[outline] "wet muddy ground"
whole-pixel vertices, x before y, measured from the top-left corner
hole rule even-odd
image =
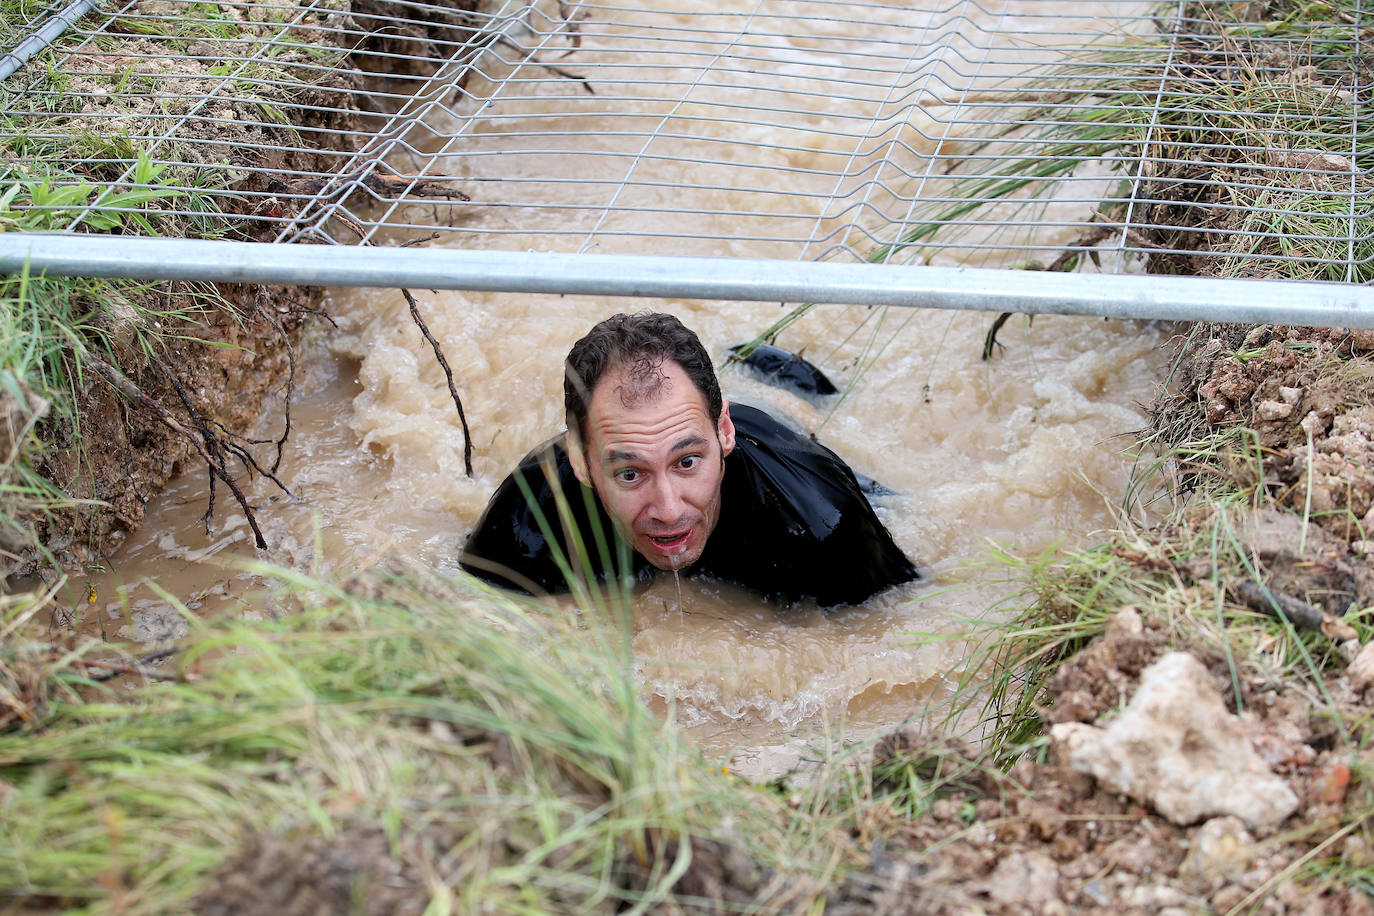
[[[1215,730],[1232,729],[1297,798],[1292,815],[1261,827],[1227,815],[1163,817],[1158,800],[1113,790],[1075,766],[1067,743],[1053,740],[1045,764],[1024,759],[1005,775],[985,770],[970,749],[952,747],[947,758],[901,763],[901,747],[922,745],[901,732],[880,746],[875,772],[920,765],[948,786],[924,816],[910,820],[875,858],[871,873],[860,873],[840,893],[860,896],[865,903],[836,912],[995,913],[1374,913],[1366,888],[1323,880],[1333,861],[1354,869],[1374,863],[1374,853],[1358,825],[1370,808],[1370,787],[1361,781],[1373,657],[1355,641],[1326,646],[1334,660],[1317,693],[1284,674],[1260,646],[1254,656],[1228,660],[1216,641],[1199,638],[1198,630],[1124,607],[1105,632],[1056,671],[1041,710],[1045,725],[1111,722],[1140,692],[1142,672],[1168,652],[1188,651],[1206,667],[1193,708],[1203,705],[1208,684],[1227,713]],[[1269,588],[1342,613],[1368,609],[1374,600],[1369,538],[1374,435],[1370,422],[1374,341],[1367,332],[1287,328],[1201,327],[1176,391],[1160,403],[1166,438],[1177,444],[1243,424],[1258,431],[1257,463],[1183,466],[1180,473],[1252,473],[1259,509],[1239,509],[1236,529]],[[1183,590],[1203,588],[1216,557],[1192,556],[1199,568],[1173,572]],[[1195,775],[1223,785],[1234,777],[1225,761]],[[1179,531],[1145,532],[1134,546],[1169,544]],[[1188,523],[1227,509],[1199,499]],[[1146,757],[1168,753],[1167,738],[1142,749]]]
[[[1185,616],[1190,599],[1205,607],[1224,569],[1206,569],[1220,557],[1186,550],[1191,530],[1218,513],[1232,513],[1242,552],[1259,560],[1258,576],[1277,593],[1352,615],[1373,603],[1367,549],[1370,426],[1362,420],[1374,396],[1370,340],[1358,333],[1202,327],[1175,387],[1158,405],[1168,438],[1179,441],[1252,420],[1271,401],[1294,405],[1286,426],[1272,416],[1255,424],[1264,438],[1254,507],[1225,505],[1200,497],[1176,524],[1118,537],[1112,550],[1149,582],[1140,606],[1116,608],[1103,632],[1057,668],[1037,706],[1051,740],[1004,773],[967,743],[936,739],[920,724],[897,730],[878,742],[867,767],[874,799],[856,825],[831,837],[838,857],[856,866],[824,892],[827,914],[906,914],[1199,913],[1370,914],[1374,908],[1365,889],[1338,876],[1374,865],[1374,852],[1360,824],[1371,807],[1364,734],[1374,677],[1374,651],[1343,633],[1312,637],[1322,674],[1319,687],[1275,658],[1265,641],[1238,657],[1200,620]],[[352,877],[366,877],[362,912],[420,912],[430,898],[416,864],[421,845],[452,843],[456,837],[414,836],[399,849],[389,848],[375,825],[360,824],[326,841],[259,838],[227,865],[199,902],[206,913],[324,913],[358,901]],[[808,879],[794,876],[787,884],[729,842],[695,841],[691,865],[675,889],[694,901],[681,911],[725,913],[752,906],[782,913]],[[1084,757],[1081,747],[1135,718],[1147,733],[1105,767]],[[773,784],[800,801],[806,764]],[[1181,466],[1180,474],[1227,473],[1226,462]],[[1309,492],[1302,499],[1311,527],[1294,511],[1293,492]],[[1310,486],[1288,468],[1313,468]],[[1133,768],[1152,774],[1132,785]],[[904,792],[913,782],[930,792]]]

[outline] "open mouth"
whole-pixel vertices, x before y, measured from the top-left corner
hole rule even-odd
[[[649,536],[649,539],[658,550],[668,555],[674,554],[685,550],[691,534],[691,528],[686,531],[663,536]]]

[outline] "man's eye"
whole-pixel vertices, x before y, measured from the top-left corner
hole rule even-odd
[[[696,466],[700,461],[700,455],[688,455],[679,460],[679,466],[686,470],[690,470]]]
[[[624,483],[632,483],[640,476],[636,470],[626,468],[614,472],[613,477],[618,481]]]

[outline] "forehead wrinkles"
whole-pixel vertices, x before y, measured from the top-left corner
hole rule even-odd
[[[705,411],[698,406],[686,406],[682,409],[656,417],[630,416],[604,416],[593,424],[597,444],[603,452],[624,451],[645,455],[655,451],[668,449],[685,438],[698,437],[709,441],[711,429]]]
[[[669,361],[653,367],[660,375],[652,397],[627,404],[624,398],[625,388],[643,387],[626,374],[627,367],[621,367],[612,375],[607,375],[596,388],[589,403],[588,430],[592,438],[591,446],[603,454],[612,451],[626,451],[647,456],[650,452],[668,448],[691,434],[711,439],[715,430],[708,413],[704,397],[676,363]]]

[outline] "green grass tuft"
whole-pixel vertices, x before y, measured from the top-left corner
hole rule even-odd
[[[275,621],[199,623],[175,662],[179,681],[150,684],[128,699],[86,681],[91,645],[49,662],[43,676],[63,688],[43,715],[0,735],[0,783],[9,798],[0,808],[0,882],[18,902],[52,902],[86,912],[181,912],[212,883],[223,864],[268,837],[297,849],[354,836],[358,824],[374,825],[389,838],[390,857],[406,875],[437,868],[435,887],[412,886],[412,894],[468,912],[478,904],[492,912],[647,911],[665,901],[702,843],[728,844],[777,865],[804,863],[812,857],[789,811],[774,794],[740,783],[703,759],[671,724],[657,721],[639,701],[619,624],[593,611],[562,620],[490,592],[408,571],[404,577],[366,576],[341,586],[280,573],[298,608]],[[20,658],[23,650],[11,634],[0,658]],[[440,846],[421,850],[413,841],[421,837]]]

